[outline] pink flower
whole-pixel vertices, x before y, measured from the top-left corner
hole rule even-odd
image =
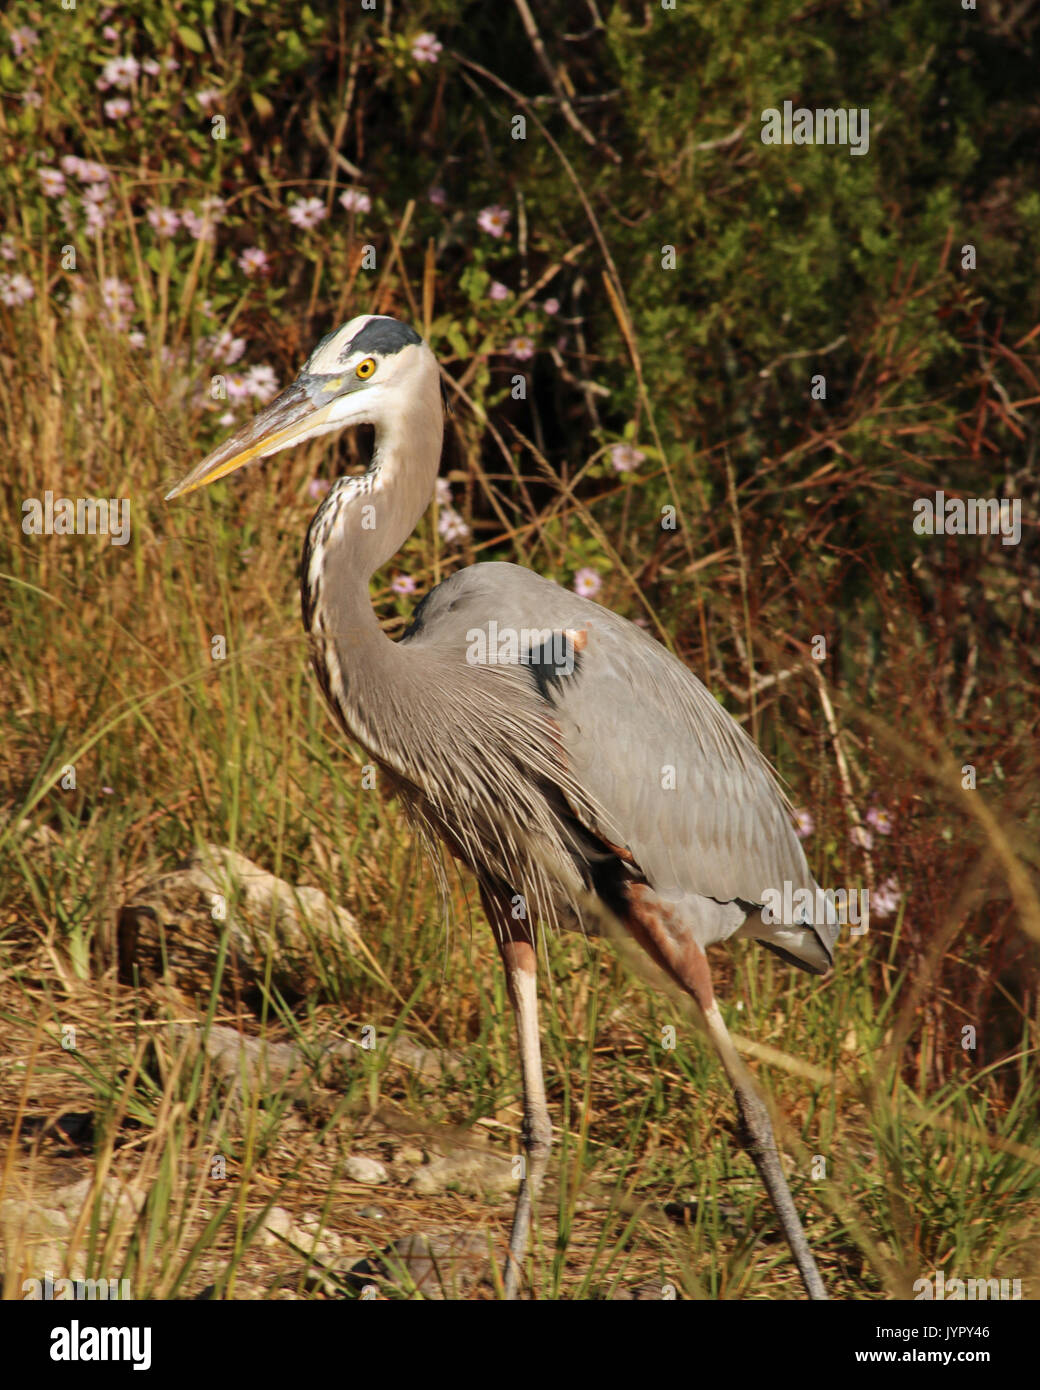
[[[497,238],[501,238],[506,231],[511,215],[509,210],[499,205],[494,205],[482,210],[477,217],[478,226],[481,230]]]
[[[610,450],[611,461],[615,471],[620,472],[634,471],[645,459],[645,454],[636,447],[626,444],[615,444]]]
[[[16,57],[20,57],[30,48],[39,43],[39,37],[35,30],[28,26],[21,26],[11,31],[10,40]]]
[[[316,478],[311,480],[308,486],[308,493],[311,498],[316,500],[329,492],[330,488],[330,484],[326,479]]]
[[[558,299],[553,297],[545,300],[542,305],[543,311],[550,316],[554,316],[559,313],[560,307],[560,303]]]
[[[869,903],[871,915],[879,918],[883,918],[894,915],[898,909],[903,897],[895,877],[889,877],[870,893]]]
[[[808,810],[803,809],[795,811],[795,819],[796,833],[799,839],[805,839],[812,835],[815,829],[815,824],[813,816]]]
[[[490,286],[489,291],[489,298],[493,301],[503,301],[509,297],[510,292],[507,286],[501,282],[493,281]]]
[[[345,210],[351,213],[368,213],[371,209],[371,200],[368,194],[360,190],[352,189],[345,191],[338,200]]]
[[[97,233],[103,230],[108,224],[112,206],[106,201],[101,202],[87,201],[84,205],[85,225],[88,232]]]
[[[289,220],[295,225],[306,230],[312,229],[325,218],[326,214],[325,206],[320,199],[314,197],[295,201],[288,209]]]
[[[253,398],[262,404],[273,398],[278,390],[278,380],[273,368],[266,364],[259,364],[249,368],[245,374],[245,383]]]
[[[244,353],[246,344],[243,338],[233,336],[229,330],[224,330],[214,338],[206,341],[206,346],[209,356],[227,366],[233,365],[240,360]]]
[[[889,813],[882,809],[872,808],[866,812],[865,820],[870,825],[881,835],[890,835],[894,827],[893,821]]]
[[[239,268],[249,277],[257,276],[267,271],[269,267],[269,259],[267,253],[259,247],[250,247],[244,249],[238,259]]]
[[[136,80],[140,71],[140,65],[132,55],[127,55],[109,60],[105,65],[102,72],[102,81],[111,86],[123,89],[130,88]]]
[[[80,160],[78,164],[78,176],[83,183],[94,184],[108,183],[110,177],[109,172],[103,165],[94,161]]]
[[[132,108],[129,99],[122,97],[117,97],[104,102],[104,109],[106,117],[111,120],[121,120],[129,115]]]
[[[600,592],[602,585],[602,577],[594,570],[588,566],[578,570],[575,576],[573,586],[575,592],[580,596],[590,599]]]
[[[118,332],[129,332],[131,316],[135,307],[130,286],[114,277],[107,277],[102,284],[102,300],[105,311],[104,317],[109,326]]]
[[[21,99],[23,103],[27,108],[38,109],[43,105],[43,95],[33,88],[29,88],[23,92]]]
[[[185,228],[195,240],[209,243],[216,240],[216,224],[222,220],[225,210],[225,201],[218,197],[208,197],[201,202],[199,213],[189,209],[182,213],[182,221]]]
[[[30,301],[34,296],[34,288],[30,280],[23,274],[18,273],[12,276],[0,275],[0,302],[9,307],[18,307]]]
[[[8,262],[13,261],[16,257],[16,251],[13,239],[10,237],[4,237],[0,242],[0,258]]]
[[[395,576],[390,585],[391,591],[397,595],[402,597],[414,594],[417,590],[418,586],[416,581],[412,576],[399,574]]]
[[[520,361],[530,360],[535,354],[535,343],[529,336],[516,336],[507,345],[507,350],[511,356]]]
[[[142,60],[141,67],[143,72],[150,76],[155,76],[159,74],[161,70],[160,64],[155,59],[147,58]]]
[[[205,216],[187,208],[181,215],[183,226],[196,241],[215,242],[216,232],[214,223]]]
[[[164,239],[174,236],[180,225],[180,216],[175,210],[164,206],[153,206],[146,214],[148,222],[159,237]]]
[[[469,528],[459,513],[450,507],[441,510],[438,522],[438,530],[442,537],[449,543],[461,542],[467,538],[470,533]]]
[[[413,59],[417,62],[424,62],[434,64],[438,62],[443,46],[432,32],[423,32],[417,36],[413,42],[411,51]]]
[[[109,42],[116,42],[119,37],[119,30],[114,26],[109,24],[104,26],[102,30],[102,37]]]
[[[241,373],[231,373],[226,376],[225,381],[228,401],[234,404],[238,404],[251,399],[251,392],[245,375]]]
[[[219,89],[213,88],[209,88],[198,91],[195,95],[196,100],[203,111],[208,112],[217,106],[221,98],[221,93]]]
[[[430,203],[438,207],[442,207],[446,205],[447,201],[447,194],[445,189],[440,186],[432,186],[428,191],[428,199]]]
[[[60,170],[48,167],[37,169],[42,191],[47,198],[60,197],[66,190],[65,176]]]
[[[435,492],[436,498],[439,506],[444,507],[451,506],[452,500],[451,486],[447,479],[439,477],[436,479]]]

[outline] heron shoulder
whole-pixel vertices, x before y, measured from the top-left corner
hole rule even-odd
[[[574,611],[567,599],[579,600],[555,583],[521,566],[504,562],[482,562],[459,570],[427,593],[413,610],[412,619],[401,641],[434,644],[458,641],[470,628],[483,627],[493,620],[501,629],[510,626],[521,628],[550,626]]]

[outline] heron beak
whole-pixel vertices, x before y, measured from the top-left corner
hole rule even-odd
[[[300,377],[287,388],[256,416],[205,458],[165,496],[167,501],[194,491],[230,474],[256,458],[262,458],[327,430],[333,400],[315,403],[306,377]]]

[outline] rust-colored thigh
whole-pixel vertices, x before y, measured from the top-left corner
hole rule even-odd
[[[706,1009],[712,1002],[714,997],[706,954],[667,904],[661,903],[647,884],[634,884],[627,889],[628,912],[622,921],[631,936],[672,980],[689,993]]]

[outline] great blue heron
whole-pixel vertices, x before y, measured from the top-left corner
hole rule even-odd
[[[385,637],[370,604],[368,580],[403,545],[430,503],[439,467],[444,429],[439,369],[433,353],[413,328],[388,316],[362,315],[322,339],[294,383],[186,476],[169,499],[210,483],[250,461],[354,423],[375,426],[374,452],[367,472],[336,480],[309,525],[301,563],[302,607],[317,677],[335,719],[374,759],[426,838],[440,840],[473,871],[501,955],[517,1024],[524,1097],[525,1167],[514,1216],[504,1282],[506,1297],[517,1296],[533,1210],[546,1168],[552,1135],[540,1058],[536,981],[536,925],[597,927],[597,915],[615,919],[665,973],[694,998],[736,1094],[754,1157],[811,1299],[827,1297],[779,1160],[770,1118],[731,1040],[713,992],[705,947],[738,934],[758,939],[793,964],[819,974],[830,968],[838,928],[832,914],[765,911],[768,902],[820,902],[784,796],[765,757],[691,672],[655,640],[625,619],[517,565],[483,562],[454,574],[423,598],[400,642]]]

